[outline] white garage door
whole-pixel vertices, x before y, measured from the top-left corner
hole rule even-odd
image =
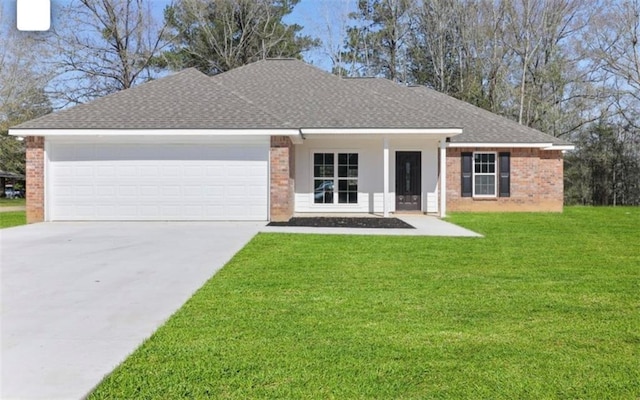
[[[51,143],[48,147],[47,192],[48,220],[267,220],[268,213],[268,144],[235,145],[213,144],[85,144]]]

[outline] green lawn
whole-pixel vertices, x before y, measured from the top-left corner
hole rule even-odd
[[[0,229],[5,228],[26,224],[26,216],[24,211],[17,211],[15,212],[0,212]]]
[[[89,399],[264,398],[379,399],[529,399],[558,398],[587,399],[636,399],[640,397],[640,208],[567,208],[564,214],[456,214],[449,220],[487,235],[481,238],[385,237],[260,234],[144,344],[97,387]]]
[[[4,207],[25,206],[26,202],[25,198],[11,199],[1,197],[0,200],[0,208]]]

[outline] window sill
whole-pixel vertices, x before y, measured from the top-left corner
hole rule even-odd
[[[498,201],[498,197],[473,197],[471,198],[475,201]]]
[[[324,208],[335,207],[339,207],[356,208],[360,206],[360,204],[356,203],[314,203],[313,202],[312,207]]]

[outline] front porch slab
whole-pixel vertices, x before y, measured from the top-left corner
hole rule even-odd
[[[454,237],[482,237],[482,235],[459,226],[442,220],[434,216],[420,215],[395,215],[395,217],[407,223],[416,229],[380,229],[358,228],[327,228],[305,227],[289,227],[267,226],[263,227],[259,232],[272,233],[288,233],[311,234],[331,234],[354,235],[378,235],[401,236],[431,236]]]

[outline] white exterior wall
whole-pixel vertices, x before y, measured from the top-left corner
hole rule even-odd
[[[349,139],[337,138],[334,136],[325,138],[306,138],[303,144],[295,146],[295,213],[347,212],[383,213],[383,136],[374,136],[365,138]],[[314,152],[353,152],[359,154],[358,177],[358,204],[315,204],[313,196],[313,156]],[[419,139],[389,138],[389,152],[390,156],[389,165],[389,208],[390,212],[395,212],[395,157],[396,151],[420,151],[422,155],[421,165],[422,193],[422,211],[433,213],[438,212],[437,188],[438,174],[438,139]]]

